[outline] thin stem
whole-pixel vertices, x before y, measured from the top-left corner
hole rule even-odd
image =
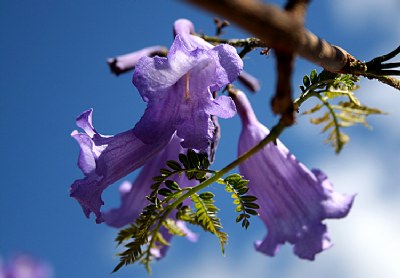
[[[311,97],[316,97],[320,94],[314,91],[310,91],[306,93],[301,95],[300,97],[295,100],[294,101],[294,106],[297,111],[298,111],[299,107],[307,100]]]
[[[400,67],[400,62],[397,62],[393,63],[389,63],[381,64],[380,68],[383,69],[393,68]]]
[[[330,114],[331,114],[334,124],[335,128],[334,128],[337,140],[336,141],[337,144],[336,153],[339,153],[343,146],[343,144],[341,140],[340,139],[340,132],[338,119],[334,110],[331,106],[321,95],[317,94],[316,96],[324,105],[328,109]]]
[[[389,60],[393,58],[397,55],[400,54],[400,46],[394,50],[387,54],[377,57],[366,63],[367,66],[369,66],[377,64],[381,64],[381,63]]]
[[[205,35],[197,35],[206,41],[212,43],[220,44],[223,43],[231,45],[235,47],[248,47],[252,48],[263,47],[267,47],[267,45],[257,38],[236,39],[222,39],[218,37],[209,36]]]

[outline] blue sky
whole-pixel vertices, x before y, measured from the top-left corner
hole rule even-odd
[[[107,0],[35,0],[0,0],[0,32],[2,40],[0,47],[1,68],[0,81],[0,171],[2,179],[0,191],[0,257],[7,258],[18,252],[27,252],[52,264],[56,278],[83,277],[146,277],[142,266],[131,266],[115,274],[109,274],[117,262],[114,256],[116,251],[113,239],[118,231],[103,225],[96,225],[93,219],[86,219],[76,201],[70,198],[68,194],[70,183],[83,176],[76,165],[79,147],[69,134],[75,127],[75,117],[88,108],[94,108],[93,121],[97,130],[104,134],[114,134],[131,128],[141,116],[145,107],[131,81],[131,74],[118,77],[111,75],[105,62],[107,58],[122,54],[150,45],[170,45],[172,41],[172,24],[176,19],[184,17],[193,21],[198,31],[213,33],[213,16],[179,1]],[[225,257],[221,256],[216,238],[202,232],[198,244],[187,243],[184,239],[175,239],[167,258],[154,265],[152,277],[205,277],[214,278],[243,276],[250,272],[255,277],[400,277],[396,260],[400,255],[400,226],[398,214],[400,210],[399,167],[400,128],[398,124],[400,99],[398,91],[372,81],[363,81],[359,96],[363,102],[389,112],[389,116],[380,116],[372,119],[373,131],[361,128],[351,129],[352,140],[340,156],[336,156],[330,148],[322,143],[324,136],[319,134],[319,129],[310,125],[306,117],[300,118],[297,124],[282,136],[282,140],[300,160],[310,167],[319,167],[328,174],[339,192],[359,194],[348,218],[338,221],[327,221],[335,246],[317,257],[312,263],[299,260],[292,253],[290,246],[285,246],[275,258],[266,257],[253,251],[253,242],[266,234],[265,227],[258,221],[254,221],[247,233],[234,223],[233,207],[229,196],[215,186],[225,229],[231,235]],[[399,2],[395,0],[374,1],[350,0],[312,2],[306,25],[318,35],[333,43],[341,46],[360,59],[366,60],[394,49],[400,42]],[[249,96],[261,121],[270,126],[278,119],[270,113],[269,102],[274,90],[274,60],[253,55],[245,60],[245,69],[259,78],[263,89],[256,95]],[[219,168],[234,159],[240,127],[236,119],[222,121],[223,136],[214,168]],[[305,61],[298,60],[293,84],[300,84],[303,75],[316,67]],[[107,208],[118,205],[118,184],[108,188],[105,198]],[[233,26],[226,31],[226,37],[243,37],[248,36]],[[209,270],[207,275],[200,274],[203,269]]]

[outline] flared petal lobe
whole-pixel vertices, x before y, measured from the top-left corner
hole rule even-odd
[[[116,181],[142,166],[150,159],[164,148],[168,143],[171,138],[165,138],[152,144],[145,144],[133,134],[133,130],[129,130],[114,136],[105,136],[97,133],[92,124],[92,110],[91,109],[82,113],[77,119],[77,125],[86,132],[81,134],[77,131],[73,131],[71,136],[76,139],[80,146],[80,153],[78,161],[78,165],[86,177],[75,181],[72,185],[70,191],[70,196],[76,199],[82,207],[84,212],[88,218],[92,211],[96,216],[96,222],[100,223],[103,221],[100,210],[103,203],[101,196],[103,191],[110,185]]]
[[[215,91],[232,82],[238,77],[243,67],[243,63],[233,47],[226,45],[221,45],[211,48],[207,48],[185,32],[190,32],[190,29],[183,28],[178,31],[167,57],[142,58],[138,63],[133,78],[133,83],[137,88],[144,101],[149,103],[143,116],[134,129],[134,134],[145,143],[151,144],[158,138],[165,136],[171,136],[176,130],[178,136],[183,139],[182,146],[194,149],[205,150],[212,140],[213,133],[210,115],[225,118],[231,118],[236,112],[234,104],[230,98],[226,97],[213,98],[211,91]]]
[[[273,257],[283,243],[288,242],[294,245],[294,253],[302,259],[313,260],[316,254],[328,248],[332,245],[328,235],[326,225],[321,222],[328,218],[341,218],[347,215],[352,205],[354,197],[340,194],[333,191],[333,187],[324,173],[319,170],[310,171],[292,155],[284,145],[278,140],[276,144],[270,143],[262,150],[238,166],[243,176],[249,180],[249,193],[258,197],[259,211],[260,216],[267,228],[268,232],[265,239],[256,243],[256,250]],[[258,143],[268,135],[269,130],[258,121],[246,97],[242,92],[238,92],[235,101],[237,109],[242,121],[243,127],[239,143],[239,156]]]

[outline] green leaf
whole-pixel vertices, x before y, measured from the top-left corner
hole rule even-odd
[[[166,187],[168,187],[170,189],[175,191],[176,190],[180,189],[179,184],[172,180],[166,180],[165,183]]]
[[[171,196],[173,194],[172,191],[166,188],[163,188],[158,190],[158,194],[164,196]]]
[[[167,218],[162,224],[168,231],[170,234],[178,236],[186,236],[186,234],[176,223],[173,219]]]
[[[186,169],[191,169],[188,157],[187,156],[183,154],[179,154],[178,159],[179,157],[179,161],[183,164]]]
[[[310,79],[308,75],[305,75],[303,78],[303,83],[306,88],[310,86],[311,84]]]
[[[260,208],[258,204],[254,203],[244,203],[243,205],[247,208],[255,209],[259,209]]]
[[[177,162],[173,160],[168,160],[166,163],[166,165],[172,169],[173,170],[178,171],[182,170],[181,165]]]
[[[248,195],[246,196],[242,196],[241,199],[245,202],[252,202],[258,199],[256,198],[258,197]]]
[[[215,197],[215,195],[211,192],[206,192],[199,194],[199,197],[204,200],[209,200]]]
[[[238,174],[232,174],[230,175],[224,179],[225,183],[234,184],[242,179],[242,176]]]
[[[233,184],[234,189],[238,190],[246,186],[247,186],[247,185],[249,181],[250,180],[245,180],[243,179],[237,182],[238,183]]]
[[[189,149],[187,155],[192,169],[194,168],[199,169],[200,167],[200,161],[197,153],[193,150]]]
[[[160,168],[160,172],[163,176],[167,176],[171,174],[171,171],[167,169],[162,168],[161,170]]]
[[[244,218],[245,214],[239,214],[236,218],[236,223],[241,222]]]
[[[246,187],[239,189],[238,192],[239,195],[243,195],[247,193],[249,189],[248,187]]]
[[[155,176],[157,177],[153,177],[152,180],[156,182],[161,182],[165,179],[164,178],[163,176]]]
[[[323,106],[322,104],[317,104],[312,108],[303,112],[302,111],[302,115],[305,115],[314,113],[320,110]]]
[[[331,113],[327,112],[321,117],[317,118],[312,118],[311,117],[310,122],[313,124],[317,125],[330,120],[330,114]]]
[[[245,212],[249,213],[249,214],[257,216],[258,214],[259,216],[258,212],[252,209],[249,209],[245,208]]]
[[[316,71],[315,69],[313,70],[312,71],[310,75],[310,79],[312,84],[313,84],[317,83],[318,79],[318,76]]]
[[[225,249],[224,247],[227,242],[228,238],[227,239],[227,234],[221,231],[222,226],[220,220],[216,215],[217,208],[213,204],[213,199],[202,199],[198,194],[194,194],[190,196],[192,200],[196,209],[196,221],[203,229],[212,233],[218,237],[221,247],[223,254]]]
[[[242,227],[246,229],[248,229],[248,228],[250,224],[249,220],[247,219],[243,219],[242,223]]]
[[[200,172],[196,172],[195,176],[197,181],[198,180],[204,180],[202,179],[206,178],[207,173],[205,172],[203,172],[199,171]]]

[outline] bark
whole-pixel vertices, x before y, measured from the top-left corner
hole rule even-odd
[[[186,1],[197,5],[207,10],[215,13],[235,23],[250,33],[259,38],[271,48],[288,53],[294,53],[324,68],[325,70],[333,72],[340,72],[345,68],[348,63],[348,57],[352,57],[346,51],[339,47],[334,46],[310,32],[303,25],[303,21],[301,16],[295,16],[291,13],[271,4],[267,4],[256,0],[186,0]],[[297,10],[299,14],[303,14],[309,1],[303,1],[303,8]],[[302,2],[300,1],[291,1],[294,2]]]

